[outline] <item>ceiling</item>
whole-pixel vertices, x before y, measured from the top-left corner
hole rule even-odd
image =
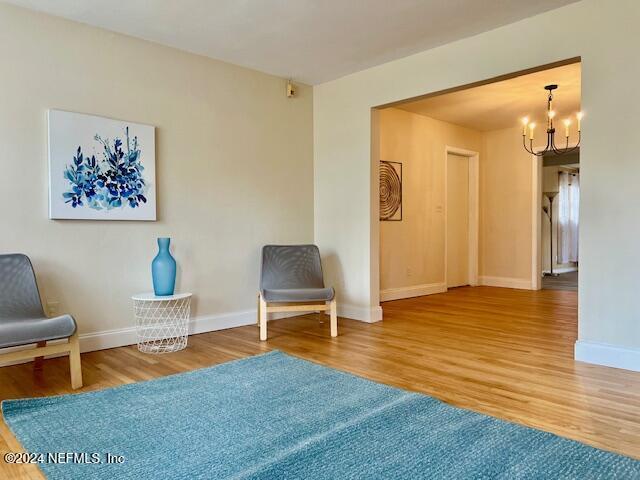
[[[482,131],[496,130],[518,125],[523,116],[527,116],[539,125],[546,120],[546,107],[547,93],[543,86],[550,84],[556,84],[560,87],[555,91],[553,108],[557,113],[557,119],[564,119],[580,111],[581,85],[581,69],[580,62],[533,73],[494,83],[402,104],[394,107],[458,125]]]
[[[571,3],[575,0],[281,0],[9,0],[9,3],[137,37],[310,84],[319,84],[379,64],[501,26]]]

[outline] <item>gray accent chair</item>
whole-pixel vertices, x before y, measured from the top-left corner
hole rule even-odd
[[[267,327],[268,313],[277,312],[297,312],[312,311],[329,312],[331,337],[337,337],[337,309],[334,289],[324,285],[320,254],[318,247],[314,245],[268,245],[263,247],[260,283],[260,291],[258,295],[258,321],[260,328],[260,340],[267,340]]]
[[[2,254],[0,258],[0,349],[37,344],[36,348],[24,349],[4,353],[0,350],[0,363],[35,358],[34,365],[36,369],[41,369],[43,356],[69,352],[70,372],[72,389],[82,388],[82,376],[79,343],[76,322],[69,314],[50,318],[45,315],[39,293],[33,268],[29,258],[22,254]],[[47,346],[47,341],[68,339],[68,341]]]

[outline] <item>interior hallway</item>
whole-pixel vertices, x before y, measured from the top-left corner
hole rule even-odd
[[[249,326],[191,336],[186,350],[170,355],[156,356],[139,353],[135,346],[93,352],[82,355],[85,386],[81,391],[90,391],[213,365],[275,349],[377,381],[434,396],[452,404],[538,428],[609,450],[640,458],[640,373],[575,362],[572,357],[577,333],[577,292],[550,290],[533,291],[486,287],[461,287],[445,293],[383,303],[385,321],[371,324],[350,320],[340,320],[340,336],[332,339],[328,335],[329,322],[319,323],[317,314],[270,322],[268,342],[259,342],[257,326]],[[43,371],[34,372],[31,363],[0,369],[0,399],[70,393],[67,358],[46,360]],[[19,466],[0,463],[0,478],[42,478],[34,465]],[[4,423],[0,421],[0,451],[17,451],[18,445]]]

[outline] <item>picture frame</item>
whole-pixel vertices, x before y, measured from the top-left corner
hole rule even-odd
[[[156,221],[155,127],[138,123],[118,120],[87,114],[51,109],[48,113],[49,208],[49,218],[54,219],[95,220],[123,220]]]

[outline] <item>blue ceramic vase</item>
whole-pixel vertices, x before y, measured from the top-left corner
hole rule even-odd
[[[176,262],[169,250],[170,238],[158,238],[157,241],[159,249],[158,253],[152,262],[152,276],[155,296],[168,296],[174,294],[176,275]]]

